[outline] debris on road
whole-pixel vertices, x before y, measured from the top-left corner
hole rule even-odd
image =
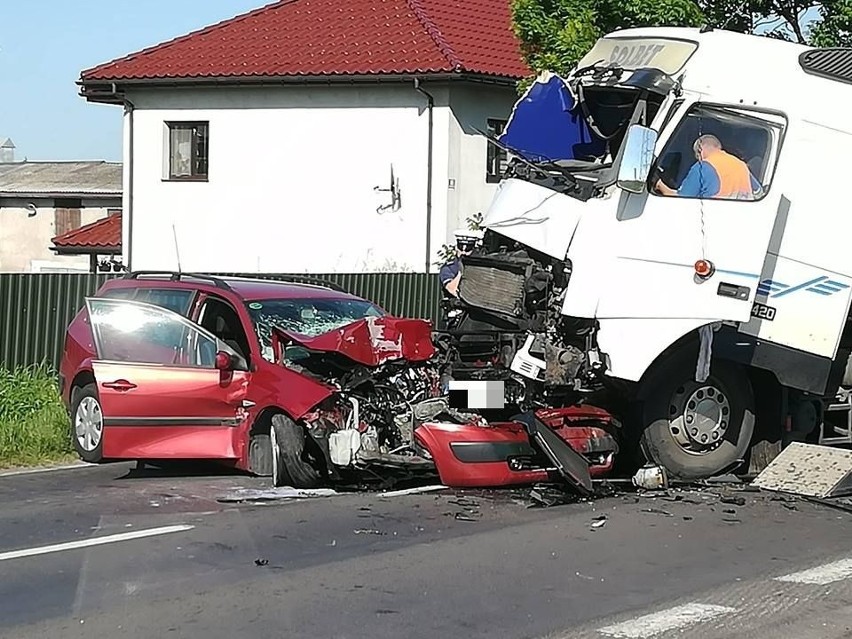
[[[653,508],[647,508],[642,511],[644,512],[662,515],[668,517],[673,517],[673,514],[667,511],[659,509]]]
[[[263,559],[259,558],[254,560],[254,562],[256,566],[260,567],[268,565],[269,561],[268,559]]]
[[[304,499],[322,497],[327,497],[339,494],[331,489],[297,489],[289,487],[279,487],[281,488],[263,489],[239,488],[231,493],[217,498],[217,501],[221,503],[266,502],[284,500]]]
[[[473,517],[467,513],[461,512],[457,512],[454,516],[455,520],[473,522],[478,521],[479,517]]]
[[[763,490],[793,494],[822,499],[852,494],[852,451],[798,442],[793,442],[782,451],[755,479],[753,484]]]
[[[648,490],[663,490],[668,489],[669,485],[668,478],[665,469],[659,466],[649,465],[641,468],[633,475],[632,482],[634,486]]]
[[[607,516],[605,513],[594,518],[591,524],[591,529],[598,529],[603,527],[607,522]]]
[[[745,498],[737,496],[721,496],[720,499],[721,503],[734,505],[741,506],[745,506],[746,502]]]
[[[558,505],[565,505],[575,503],[579,500],[576,493],[566,491],[557,486],[545,485],[539,485],[532,488],[529,493],[529,498],[531,502],[528,506],[530,508],[546,508]]]
[[[388,533],[375,529],[356,529],[353,534],[365,534],[381,536],[384,536]]]

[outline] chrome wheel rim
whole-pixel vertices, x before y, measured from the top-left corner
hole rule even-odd
[[[84,397],[77,407],[75,418],[75,433],[78,444],[83,451],[88,452],[94,452],[100,443],[103,435],[103,416],[101,408],[97,400],[92,397]]]
[[[726,394],[714,385],[708,383],[700,384],[691,383],[678,388],[672,396],[669,406],[669,430],[676,443],[686,452],[696,455],[706,455],[712,453],[723,443],[730,424],[731,412],[730,402]]]

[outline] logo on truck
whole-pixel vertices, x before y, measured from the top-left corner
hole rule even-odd
[[[769,279],[764,280],[758,285],[757,293],[772,298],[776,298],[802,291],[806,291],[823,296],[830,296],[850,288],[850,285],[830,279],[828,276],[821,276],[796,285],[789,285]]]

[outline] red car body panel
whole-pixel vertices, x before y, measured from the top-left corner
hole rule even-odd
[[[415,437],[431,454],[442,483],[454,487],[494,487],[535,483],[555,479],[544,467],[513,470],[508,463],[509,457],[529,457],[534,453],[528,433],[522,424],[515,422],[494,422],[485,427],[476,424],[426,423],[416,429]],[[602,463],[590,463],[589,471],[592,477],[603,477],[612,470],[617,443],[602,427],[570,425],[577,422],[596,422],[602,426],[612,422],[610,414],[596,407],[573,406],[565,408],[540,410],[535,415],[580,454],[604,453]]]
[[[431,339],[432,327],[431,322],[425,320],[390,317],[386,316],[365,318],[338,329],[311,338],[281,330],[276,331],[293,342],[313,351],[339,353],[360,364],[373,367],[392,359],[404,359],[411,362],[425,362],[434,355],[435,349]]]
[[[234,466],[247,469],[242,459],[247,455],[246,428],[230,427],[189,426],[177,427],[141,427],[111,426],[104,429],[104,457],[110,459],[148,459],[155,460],[208,459],[232,461]]]

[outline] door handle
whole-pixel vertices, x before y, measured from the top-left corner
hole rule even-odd
[[[102,387],[108,388],[119,391],[128,391],[137,387],[138,386],[126,380],[117,380],[113,382],[109,382],[101,383]]]

